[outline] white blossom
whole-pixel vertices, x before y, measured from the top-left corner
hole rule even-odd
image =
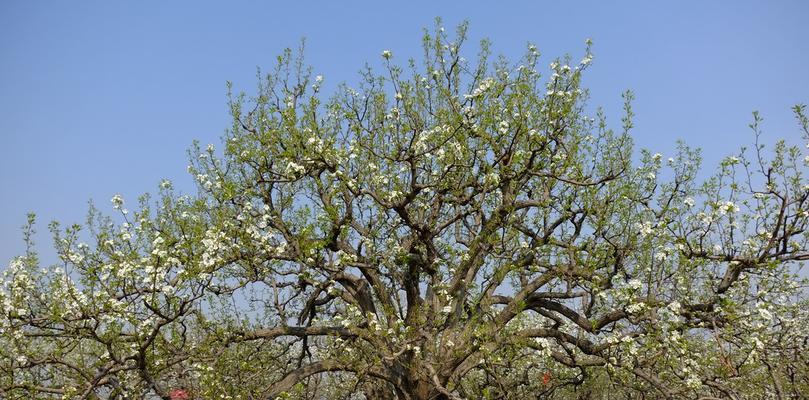
[[[111,199],[112,204],[115,209],[121,209],[124,203],[123,197],[119,194],[115,194]]]
[[[488,77],[483,79],[478,87],[473,90],[471,94],[465,95],[465,98],[474,98],[479,97],[487,91],[494,85],[495,81],[493,78]]]
[[[730,201],[720,204],[719,208],[720,214],[733,213],[738,212],[740,209],[736,204]]]
[[[647,236],[653,233],[653,225],[652,223],[648,221],[643,221],[645,222],[637,223],[635,225],[636,229],[638,230],[640,235],[645,236]]]
[[[296,163],[292,161],[289,161],[285,169],[285,174],[290,175],[297,175],[302,173],[305,172],[305,167]]]

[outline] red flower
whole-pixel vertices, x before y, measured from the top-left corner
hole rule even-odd
[[[546,372],[543,374],[542,381],[543,385],[548,385],[552,377],[552,375],[550,372]]]
[[[174,389],[169,393],[170,397],[171,400],[189,400],[191,399],[190,395],[186,390],[182,389]]]

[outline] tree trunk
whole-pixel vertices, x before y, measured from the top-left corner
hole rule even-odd
[[[449,397],[436,388],[435,384],[428,371],[433,369],[420,364],[406,366],[401,364],[397,364],[391,367],[389,376],[393,377],[396,383],[393,384],[395,391],[395,399],[400,400],[449,400]],[[445,385],[444,380],[438,378],[439,382]]]
[[[405,388],[401,388],[406,397],[401,400],[448,400],[448,397],[437,390],[432,382],[422,379],[415,379],[413,380],[409,380],[409,387]]]

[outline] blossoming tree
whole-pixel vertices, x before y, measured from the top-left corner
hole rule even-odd
[[[193,147],[189,169],[199,182],[198,195],[180,195],[164,180],[157,197],[144,196],[130,214],[122,197],[112,198],[119,217],[105,217],[92,208],[85,227],[51,225],[62,264],[43,269],[32,244],[33,216],[24,232],[28,250],[5,269],[0,297],[0,394],[7,399],[40,398],[375,398],[426,399],[555,397],[574,398],[601,395],[660,398],[787,398],[809,392],[807,304],[798,267],[808,258],[807,152],[779,141],[771,151],[758,144],[760,117],[751,124],[757,145],[725,159],[714,176],[699,179],[700,152],[682,145],[672,158],[633,149],[631,94],[626,94],[622,129],[612,131],[601,112],[587,116],[580,80],[592,59],[590,46],[579,64],[567,58],[553,60],[546,78],[533,45],[517,64],[491,59],[486,41],[475,63],[461,56],[467,28],[463,24],[452,38],[440,28],[424,36],[424,60],[398,65],[392,51],[382,52],[383,73],[364,70],[359,88],[344,86],[331,98],[320,96],[321,81],[290,50],[279,57],[277,67],[261,81],[256,96],[231,96],[232,125],[224,139],[224,149]],[[802,105],[794,108],[802,137],[809,142],[809,124]]]

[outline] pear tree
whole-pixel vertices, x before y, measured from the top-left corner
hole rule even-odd
[[[670,157],[633,147],[632,93],[624,94],[624,112],[614,129],[603,111],[590,109],[582,79],[593,59],[589,40],[582,58],[543,59],[533,44],[517,62],[491,56],[490,44],[483,40],[473,58],[467,55],[467,25],[450,35],[442,28],[424,32],[422,59],[400,60],[392,50],[381,51],[379,70],[364,68],[356,86],[342,85],[329,97],[322,92],[324,77],[313,74],[298,52],[285,51],[251,94],[230,95],[232,122],[220,146],[191,147],[189,171],[198,184],[197,194],[181,194],[166,180],[155,194],[131,203],[116,194],[111,216],[92,207],[86,225],[50,225],[60,263],[43,267],[33,243],[34,216],[23,231],[27,250],[4,269],[0,294],[0,396],[9,399],[48,398],[397,399],[642,398],[796,398],[809,391],[809,314],[801,263],[809,258],[808,151],[781,141],[765,148],[758,113],[750,126],[754,144],[724,159],[713,175],[702,170],[700,151],[681,143]],[[809,123],[803,105],[794,107],[799,135],[809,143]]]

